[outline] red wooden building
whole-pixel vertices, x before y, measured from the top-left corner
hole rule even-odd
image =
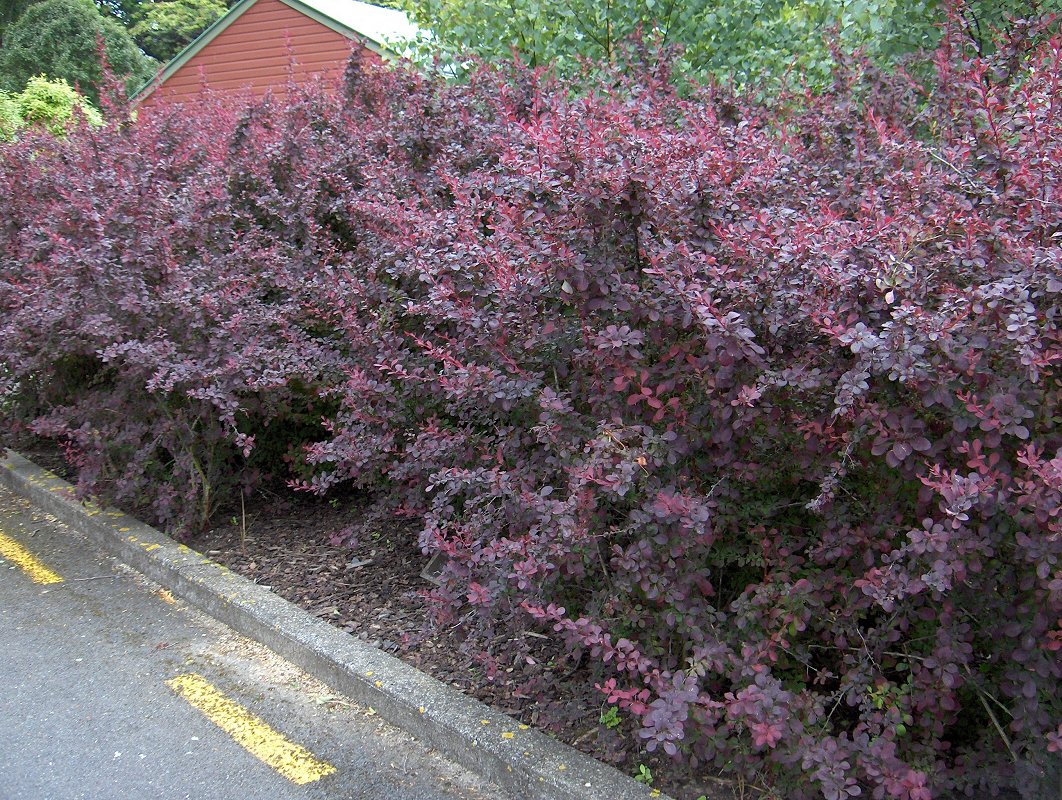
[[[241,0],[162,69],[157,78],[138,92],[134,99],[138,105],[148,107],[161,101],[188,102],[208,88],[215,93],[262,95],[269,90],[284,96],[291,72],[297,84],[321,78],[333,79],[341,75],[353,48],[360,48],[369,53],[380,54],[417,35],[417,31],[403,12],[353,0]]]

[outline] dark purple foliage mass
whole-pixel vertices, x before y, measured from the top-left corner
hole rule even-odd
[[[680,96],[663,75],[633,66],[578,95],[544,75],[515,67],[481,71],[458,87],[399,70],[352,64],[342,93],[308,92],[294,103],[160,111],[57,139],[31,132],[0,150],[0,409],[8,425],[58,440],[78,469],[81,489],[137,506],[175,530],[205,523],[221,499],[271,475],[316,493],[351,484],[423,522],[421,547],[450,556],[434,604],[440,620],[471,605],[485,624],[545,625],[594,666],[604,698],[640,720],[642,742],[705,771],[757,776],[787,797],[926,799],[1014,786],[1028,798],[1057,794],[1062,746],[1062,339],[1062,38],[1025,31],[991,55],[970,54],[953,34],[944,38],[932,87],[852,66],[823,97],[789,97],[772,111],[715,88]]]

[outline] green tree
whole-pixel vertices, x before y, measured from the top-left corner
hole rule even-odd
[[[7,27],[11,24],[31,5],[39,0],[4,0],[0,5],[0,38],[2,38]]]
[[[52,79],[61,79],[76,86],[94,102],[98,101],[97,85],[102,77],[97,48],[98,37],[102,36],[107,58],[113,71],[127,81],[127,85],[138,85],[151,77],[156,66],[154,61],[141,52],[125,29],[115,20],[101,16],[92,0],[43,0],[29,7],[6,31],[0,58],[0,89],[19,93],[33,76],[43,74]]]
[[[140,6],[152,0],[94,0],[102,15],[114,17],[128,27],[132,25],[139,16]]]
[[[130,31],[137,43],[146,53],[163,62],[168,61],[226,11],[225,4],[219,0],[168,0],[142,4],[138,13],[138,20]]]
[[[678,45],[683,53],[675,65],[692,78],[714,76],[753,86],[767,84],[790,69],[798,69],[815,84],[827,81],[834,61],[826,38],[849,52],[859,48],[884,65],[937,41],[939,24],[947,14],[948,0],[604,0],[400,0],[415,21],[435,34],[423,44],[430,55],[439,54],[457,64],[469,53],[490,60],[509,57],[513,50],[532,66],[551,64],[563,73],[574,71],[582,58],[611,61],[624,40],[637,30],[665,45]],[[1062,9],[1062,0],[970,0],[962,5],[974,35],[990,38],[992,29],[1011,19]]]

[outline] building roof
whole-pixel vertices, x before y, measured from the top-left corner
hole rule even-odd
[[[404,12],[354,0],[279,0],[285,4],[344,36],[361,39],[369,47],[378,52],[394,52],[402,42],[416,38],[421,30],[410,21]],[[241,0],[216,21],[164,66],[158,75],[138,90],[133,97],[141,98],[152,92],[224,31],[258,0]]]
[[[296,0],[292,2],[284,1],[297,9],[302,5],[362,36],[379,45],[385,46],[391,43],[416,37],[419,30],[402,11],[377,6],[355,0]]]

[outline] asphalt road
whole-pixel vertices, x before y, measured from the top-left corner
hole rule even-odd
[[[379,719],[371,709],[351,704],[279,657],[173,598],[134,571],[98,551],[88,540],[0,487],[0,800],[226,800],[285,799],[506,800],[501,789],[483,782]]]

